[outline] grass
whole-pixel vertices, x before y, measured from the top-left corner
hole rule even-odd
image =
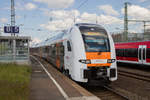
[[[24,65],[8,64],[0,64],[0,100],[28,100],[29,98],[29,86],[31,70],[31,67],[27,66],[28,65]]]

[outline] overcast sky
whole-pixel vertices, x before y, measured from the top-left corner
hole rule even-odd
[[[34,43],[35,42],[36,43],[46,39],[47,38],[53,35],[55,35],[55,31],[56,31],[68,28],[72,25],[74,24],[74,18],[76,18],[76,23],[79,22],[83,22],[96,23],[96,18],[98,23],[105,27],[108,31],[109,32],[115,32],[122,31],[123,27],[124,7],[124,3],[126,2],[130,2],[128,9],[129,18],[131,19],[150,20],[150,0],[15,0],[16,18],[16,25],[20,25],[20,35],[29,36],[31,36]],[[10,24],[10,1],[12,0],[0,0],[0,27]],[[129,30],[129,31],[136,32],[142,32],[143,28],[142,23],[130,23]]]

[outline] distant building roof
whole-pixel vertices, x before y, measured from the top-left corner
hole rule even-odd
[[[24,39],[31,40],[31,37],[25,36],[0,36],[0,39]]]

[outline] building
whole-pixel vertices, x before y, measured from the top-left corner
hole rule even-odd
[[[29,51],[29,42],[31,39],[30,37],[20,36],[0,36],[0,62],[7,63],[13,62],[19,64],[28,64],[30,63],[29,54],[30,56]]]
[[[150,40],[150,32],[148,33],[144,33],[146,34],[140,33],[128,33],[128,40],[126,41],[124,41],[123,36],[124,36],[123,33],[116,33],[112,34],[112,35],[114,42],[132,42],[141,41],[145,41]]]
[[[144,37],[145,40],[150,40],[150,29],[146,29],[148,30],[145,30]]]

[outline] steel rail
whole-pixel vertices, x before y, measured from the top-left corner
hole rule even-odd
[[[140,80],[148,82],[150,82],[150,76],[146,75],[143,75],[135,73],[124,71],[118,70],[118,74],[119,74],[123,76],[134,78]]]
[[[108,86],[103,86],[103,87],[112,92],[120,96],[126,100],[130,100],[128,97],[121,94],[115,90]]]

